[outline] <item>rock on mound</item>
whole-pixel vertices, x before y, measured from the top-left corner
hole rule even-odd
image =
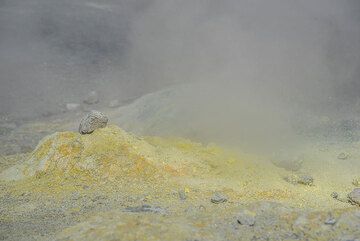
[[[5,180],[18,180],[34,176],[51,173],[51,174],[77,177],[83,175],[93,178],[102,178],[115,179],[124,175],[142,174],[142,176],[171,175],[175,175],[190,174],[195,166],[199,169],[206,170],[206,164],[202,163],[196,152],[191,154],[175,146],[153,145],[144,139],[135,136],[124,131],[116,126],[111,126],[96,130],[90,135],[83,135],[73,132],[58,132],[47,137],[42,140],[27,160],[21,164],[11,167],[0,174],[0,179]],[[190,144],[196,146],[197,144],[192,143]]]

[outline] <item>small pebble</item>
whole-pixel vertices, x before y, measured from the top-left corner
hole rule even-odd
[[[217,204],[227,202],[227,197],[224,195],[220,193],[215,193],[211,198],[211,202]]]
[[[69,111],[76,111],[80,109],[80,104],[76,103],[67,103],[66,105],[66,109]]]
[[[164,214],[166,213],[166,210],[162,208],[157,206],[155,207],[145,204],[141,206],[132,207],[128,207],[123,211],[128,212],[148,212]]]
[[[83,102],[89,105],[95,104],[99,102],[99,97],[97,92],[95,91],[91,91],[91,93],[90,91],[86,97]]]
[[[242,210],[237,216],[237,222],[242,225],[253,226],[255,225],[255,214],[247,210]]]
[[[339,196],[340,195],[336,192],[332,192],[331,195],[332,198],[337,199]]]
[[[313,181],[314,181],[312,177],[308,175],[302,175],[300,176],[299,177],[299,178],[297,182],[300,184],[312,186],[310,185],[313,185]]]
[[[348,198],[349,202],[355,205],[359,205],[360,207],[360,188],[355,188],[353,191],[348,194]]]
[[[340,196],[337,192],[333,192],[332,194],[331,192],[331,197],[341,202],[348,202],[348,199]]]
[[[349,155],[343,152],[339,154],[337,158],[341,160],[345,160],[349,158]]]
[[[108,120],[108,118],[102,113],[98,111],[92,110],[89,114],[82,119],[79,126],[79,130],[80,134],[89,134],[93,132],[93,131],[97,129],[106,127]]]
[[[287,176],[283,179],[286,181],[292,184],[297,185],[295,184],[300,184],[305,185],[312,186],[314,181],[313,177],[309,175],[304,174],[302,175],[293,175]]]
[[[324,222],[326,225],[333,225],[338,221],[332,216],[331,212]]]

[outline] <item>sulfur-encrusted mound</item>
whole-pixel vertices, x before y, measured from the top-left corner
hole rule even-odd
[[[356,175],[349,175],[349,179],[343,179],[344,173],[348,173],[352,170],[345,169],[335,163],[331,164],[335,172],[325,171],[317,166],[315,162],[304,162],[304,171],[311,170],[311,176],[315,180],[313,185],[293,185],[284,178],[292,174],[291,172],[277,167],[265,158],[241,152],[231,152],[210,144],[206,146],[182,138],[139,137],[129,133],[114,125],[96,130],[87,136],[74,132],[58,132],[43,139],[32,153],[24,160],[0,173],[0,180],[17,180],[13,187],[20,192],[36,189],[41,192],[59,193],[74,189],[76,185],[101,188],[105,187],[114,190],[118,188],[130,188],[125,192],[133,192],[133,190],[147,190],[156,186],[161,190],[165,188],[175,188],[176,194],[179,187],[207,192],[205,199],[210,202],[213,193],[219,191],[225,195],[230,203],[235,197],[244,200],[273,200],[291,203],[292,205],[318,207],[342,207],[349,204],[332,200],[330,194],[335,191],[351,191],[351,177]],[[357,173],[355,168],[352,173]]]
[[[65,176],[79,176],[84,175],[94,178],[103,178],[114,179],[122,175],[139,174],[140,171],[143,175],[160,175],[167,174],[180,175],[185,173],[190,174],[193,168],[197,165],[199,168],[206,169],[206,165],[200,161],[196,161],[196,152],[190,155],[172,146],[156,146],[149,143],[144,139],[135,136],[124,131],[116,126],[113,125],[108,127],[96,130],[90,135],[82,135],[78,133],[70,132],[57,132],[43,139],[38,145],[27,160],[21,164],[11,167],[0,174],[0,179],[7,180],[18,180],[37,175],[48,173],[52,173]],[[192,160],[193,165],[189,165],[188,160]],[[152,141],[156,142],[156,138]]]

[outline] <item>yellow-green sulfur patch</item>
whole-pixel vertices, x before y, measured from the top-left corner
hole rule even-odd
[[[349,204],[334,201],[329,194],[335,191],[351,191],[351,175],[348,180],[343,178],[343,173],[357,172],[355,167],[350,170],[345,170],[335,162],[324,166],[318,161],[304,162],[304,170],[309,170],[314,180],[313,186],[299,185],[294,185],[286,181],[286,177],[290,175],[290,171],[277,167],[265,158],[250,154],[229,152],[213,144],[206,145],[179,138],[138,137],[125,131],[113,124],[105,128],[99,129],[88,135],[83,135],[73,132],[58,132],[44,138],[32,153],[28,155],[25,161],[9,168],[0,173],[0,179],[4,181],[16,181],[13,186],[18,189],[38,190],[44,192],[60,192],[68,190],[73,190],[76,185],[87,185],[110,189],[133,185],[133,188],[128,190],[143,189],[147,186],[157,186],[161,189],[168,189],[173,187],[186,190],[198,190],[196,195],[211,195],[215,191],[221,190],[232,200],[250,201],[267,200],[284,202],[301,207],[331,208],[340,207],[345,207]],[[322,156],[314,152],[311,157],[321,161]],[[314,150],[306,150],[310,153]]]

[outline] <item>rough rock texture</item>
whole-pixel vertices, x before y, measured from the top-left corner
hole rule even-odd
[[[345,160],[349,158],[351,156],[347,153],[342,152],[342,153],[339,154],[337,158],[341,160]]]
[[[297,185],[295,184],[300,184],[310,186],[312,186],[314,181],[313,177],[307,174],[294,174],[284,177],[284,180],[292,184]]]
[[[104,128],[107,125],[108,119],[104,114],[98,111],[92,110],[91,112],[82,119],[79,126],[79,130],[80,134],[89,134],[93,132],[95,130],[100,128]]]
[[[360,207],[360,188],[355,188],[353,191],[348,194],[348,198],[350,202],[356,205],[359,205]]]
[[[227,202],[228,198],[224,194],[220,193],[219,194],[218,192],[214,194],[211,198],[211,202],[217,204]]]

